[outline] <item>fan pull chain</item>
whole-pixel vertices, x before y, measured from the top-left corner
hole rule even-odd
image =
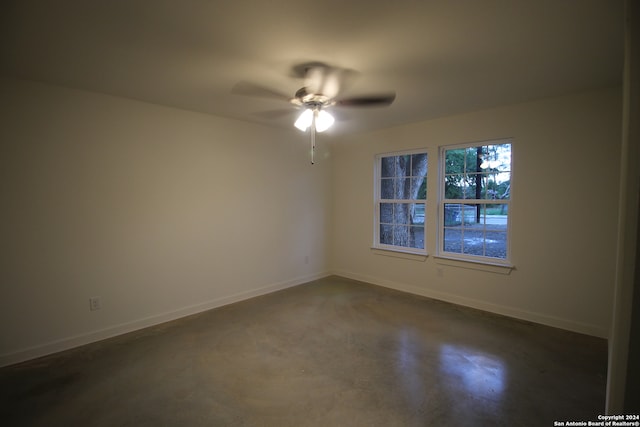
[[[314,111],[311,128],[311,164],[314,165],[315,163],[314,158],[315,154],[315,150],[316,124],[316,119],[317,111]]]

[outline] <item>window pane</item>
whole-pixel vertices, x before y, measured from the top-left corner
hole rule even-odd
[[[507,236],[506,232],[490,231],[485,232],[485,255],[490,257],[506,259],[507,253]]]
[[[486,231],[465,227],[460,227],[456,228],[444,228],[444,250],[449,252],[462,253],[467,255],[480,256],[505,259],[507,252],[507,235],[505,231]]]
[[[506,193],[509,184],[508,177],[509,173],[501,174],[474,173],[465,175],[465,184],[464,199],[498,199]]]
[[[481,193],[479,194],[476,190],[477,188],[481,192],[481,174],[466,174],[465,177],[465,184],[464,199],[477,199],[481,198]],[[480,180],[480,182],[477,181]]]
[[[464,163],[465,149],[454,149],[452,150],[445,150],[445,174],[460,174],[464,172]]]
[[[381,203],[380,206],[380,222],[389,224],[393,222],[393,204],[389,203]]]
[[[425,203],[417,203],[410,206],[411,212],[411,225],[421,224],[425,224]]]
[[[390,225],[380,225],[380,237],[379,235],[380,244],[384,244],[391,245],[393,244],[393,227]]]
[[[485,146],[483,151],[482,168],[487,171],[498,172],[505,172],[511,170],[511,144],[498,144],[496,145],[491,145]]]
[[[469,173],[478,172],[481,170],[480,166],[482,162],[482,146],[478,147],[470,147],[466,149],[465,164],[465,170]]]
[[[465,229],[464,233],[463,246],[463,253],[470,255],[483,256],[484,254],[484,232],[480,230]]]
[[[478,207],[479,205],[466,204],[462,206],[463,211],[459,213],[460,220],[465,224],[472,224],[476,223],[477,213]]]
[[[395,175],[397,177],[405,177],[410,176],[411,169],[411,155],[402,155],[400,156],[396,156],[397,160]]]
[[[425,177],[427,173],[427,153],[418,153],[420,154],[415,154],[411,156],[411,176],[416,177]]]
[[[411,178],[411,199],[415,199],[424,200],[426,199],[426,177],[421,177],[419,178]]]
[[[464,194],[464,184],[463,175],[450,175],[445,177],[445,199],[462,199]]]
[[[476,223],[476,219],[477,209],[476,205],[466,204],[465,205],[459,204],[445,204],[444,209],[444,216],[445,226],[450,226],[463,224],[471,224]]]
[[[395,246],[410,247],[410,235],[408,226],[400,226],[398,225],[393,227],[393,243]]]
[[[445,176],[445,199],[500,199],[509,198],[510,180],[510,173],[507,172],[503,173],[472,173],[457,175],[451,175]]]
[[[393,157],[383,157],[381,160],[381,177],[391,177],[395,176],[395,157],[391,156]]]
[[[414,204],[404,203],[398,203],[394,205],[394,224],[409,224],[411,207]]]
[[[412,199],[413,197],[410,192],[411,188],[411,178],[407,177],[401,177],[395,179],[396,185],[396,198],[401,199]]]
[[[415,248],[424,249],[424,237],[425,235],[423,226],[410,226],[410,247]]]
[[[462,253],[462,232],[460,227],[456,228],[444,228],[443,250],[447,252]]]
[[[381,199],[394,199],[394,179],[382,179],[381,182]]]
[[[455,225],[461,224],[460,214],[462,205],[458,204],[445,204],[444,209],[444,223],[445,227]]]
[[[493,173],[483,174],[482,183],[482,198],[487,199],[509,199],[510,179],[510,173],[506,172],[502,173]]]
[[[510,180],[511,174],[508,172],[502,172],[504,173],[499,173],[495,175],[496,186],[497,194],[498,199],[510,199]]]
[[[498,186],[496,182],[496,174],[490,173],[488,174],[483,174],[482,181],[482,198],[485,199],[492,199],[490,200],[498,199],[498,192],[497,188]]]
[[[491,230],[506,230],[508,222],[508,206],[505,204],[487,204],[485,205],[481,205],[481,213],[480,224]]]

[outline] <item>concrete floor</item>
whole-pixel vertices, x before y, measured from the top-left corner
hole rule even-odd
[[[36,360],[0,369],[0,423],[4,426],[427,426],[553,426],[553,421],[593,420],[604,411],[607,345],[604,340],[518,321],[336,277],[332,277]]]

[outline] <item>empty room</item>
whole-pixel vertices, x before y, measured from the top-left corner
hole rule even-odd
[[[417,426],[444,425],[515,426],[591,425],[640,425],[637,267],[639,162],[638,141],[638,7],[632,0],[412,1],[204,0],[8,1],[0,14],[0,236],[0,424],[14,426]]]

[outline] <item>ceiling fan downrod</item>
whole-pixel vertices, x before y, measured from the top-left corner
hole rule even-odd
[[[314,165],[315,163],[314,158],[315,154],[315,150],[316,128],[316,120],[317,110],[314,110],[314,111],[311,128],[311,164]]]

